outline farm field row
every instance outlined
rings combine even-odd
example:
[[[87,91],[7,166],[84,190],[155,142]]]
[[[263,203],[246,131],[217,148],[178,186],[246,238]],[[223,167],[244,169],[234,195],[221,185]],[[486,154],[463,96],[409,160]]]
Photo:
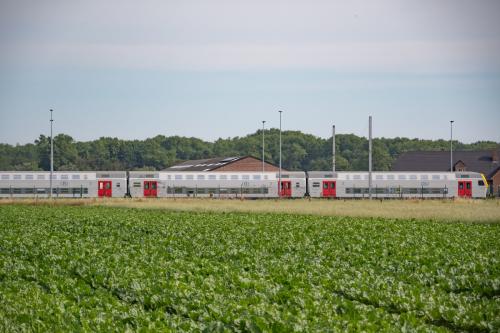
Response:
[[[52,206],[0,205],[0,331],[124,331],[128,330],[280,332],[301,331],[399,331],[406,330],[437,331],[496,331],[500,329],[500,224],[446,223],[375,218],[331,217],[284,214],[181,212],[124,208]]]
[[[469,199],[441,200],[347,200],[307,199],[279,200],[273,199],[263,200],[199,199],[195,198],[179,199],[152,199],[122,198],[104,199],[58,199],[54,200],[42,199],[6,199],[0,200],[0,205],[21,204],[34,205],[70,205],[120,207],[133,208],[161,209],[175,211],[218,212],[275,213],[287,213],[311,215],[392,218],[472,222],[500,222],[500,200],[473,200]]]

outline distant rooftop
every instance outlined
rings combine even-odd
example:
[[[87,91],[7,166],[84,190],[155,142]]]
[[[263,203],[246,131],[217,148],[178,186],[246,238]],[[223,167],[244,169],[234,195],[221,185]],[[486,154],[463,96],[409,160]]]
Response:
[[[223,157],[194,160],[190,160],[168,167],[162,171],[177,171],[181,172],[188,171],[199,171],[203,172],[216,171],[261,171],[262,160],[251,156],[234,156],[230,157]],[[270,163],[266,162],[265,167],[266,171],[273,171],[277,169],[277,167]]]
[[[392,171],[450,171],[450,151],[412,151],[401,154],[394,162],[392,166]],[[460,161],[464,164],[467,171],[471,171],[483,173],[488,178],[495,173],[499,166],[499,161],[500,151],[496,150],[491,150],[487,151],[453,151],[453,162],[454,168]]]
[[[246,156],[242,157],[222,157],[206,159],[193,160],[189,160],[176,165],[175,165],[163,170],[165,171],[210,171],[214,170],[223,166],[234,162],[246,157]]]

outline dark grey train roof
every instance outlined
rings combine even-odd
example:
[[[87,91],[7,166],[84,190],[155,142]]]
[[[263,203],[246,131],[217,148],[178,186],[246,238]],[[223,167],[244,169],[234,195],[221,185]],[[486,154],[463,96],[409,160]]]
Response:
[[[414,151],[404,153],[399,156],[392,166],[392,171],[450,171],[450,151]],[[453,152],[453,159],[454,165],[460,161],[464,163],[467,171],[478,172],[483,173],[488,178],[492,176],[498,168],[499,166],[498,162],[494,163],[492,156],[492,150],[488,151],[459,151]],[[500,151],[497,151],[497,156],[500,156]]]
[[[226,165],[248,157],[249,156],[239,156],[235,157],[222,157],[206,159],[192,160],[186,161],[176,165],[169,167],[161,171],[177,171],[181,172],[186,171],[211,171]]]

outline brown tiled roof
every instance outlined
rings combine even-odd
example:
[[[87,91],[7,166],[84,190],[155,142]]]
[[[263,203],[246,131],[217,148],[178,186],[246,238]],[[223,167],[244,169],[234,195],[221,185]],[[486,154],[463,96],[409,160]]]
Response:
[[[222,157],[206,159],[192,160],[185,161],[181,163],[171,166],[162,171],[177,171],[181,172],[188,171],[215,171],[220,168],[245,159],[250,158],[262,161],[261,159],[251,156],[238,156],[234,157]],[[274,166],[275,165],[266,161],[266,165],[270,165]],[[286,170],[282,168],[283,171],[287,171]]]
[[[413,151],[401,154],[392,165],[392,171],[450,171],[450,151]],[[499,161],[494,162],[492,157],[493,151],[489,151],[459,151],[453,152],[453,166],[460,161],[464,163],[467,171],[471,171],[483,173],[489,179],[496,171],[499,166]],[[500,151],[497,151],[497,156],[500,156]]]
[[[175,165],[163,170],[164,171],[211,171],[216,169],[220,167],[239,160],[245,157],[220,157],[216,158],[204,159],[195,160],[191,160],[185,161],[179,164]]]

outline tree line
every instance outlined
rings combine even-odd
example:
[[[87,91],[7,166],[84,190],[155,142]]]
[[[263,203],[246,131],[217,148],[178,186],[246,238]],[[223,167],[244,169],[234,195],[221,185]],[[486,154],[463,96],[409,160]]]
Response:
[[[262,130],[243,137],[221,138],[212,143],[193,137],[167,136],[160,135],[143,140],[123,140],[116,138],[103,137],[93,141],[83,142],[75,141],[70,135],[60,134],[54,137],[54,169],[61,171],[84,170],[161,170],[182,161],[207,158],[251,155],[260,158],[262,149]],[[323,138],[297,131],[282,131],[282,167],[289,170],[330,170],[332,162],[332,138]],[[0,144],[0,170],[34,171],[39,170],[50,170],[50,137],[41,134],[33,143],[18,145]],[[449,140],[427,140],[403,138],[374,138],[373,143],[373,169],[379,171],[389,171],[393,162],[401,153],[408,151],[449,151]],[[357,171],[366,170],[368,163],[368,139],[351,134],[337,134],[336,139],[336,160],[337,170],[348,170]],[[275,164],[279,163],[279,129],[270,129],[265,131],[265,160]],[[454,150],[485,150],[496,149],[500,146],[498,142],[486,141],[480,141],[469,144],[454,142]]]

